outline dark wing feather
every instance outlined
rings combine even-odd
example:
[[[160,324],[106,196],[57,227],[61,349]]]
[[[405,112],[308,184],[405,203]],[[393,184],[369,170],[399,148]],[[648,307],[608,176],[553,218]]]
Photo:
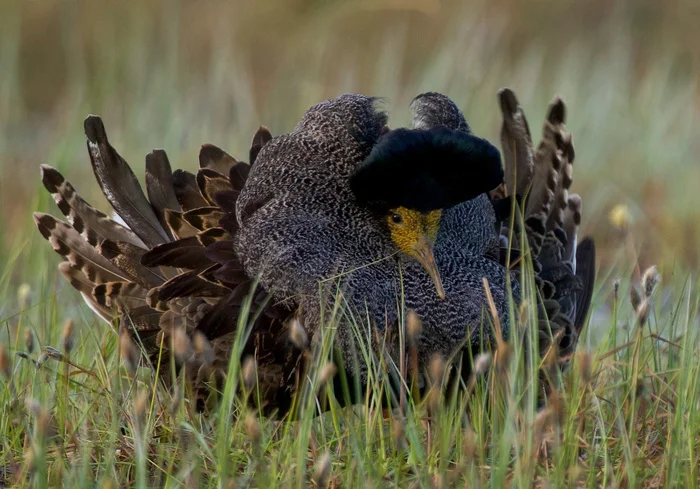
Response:
[[[189,224],[184,218],[184,213],[167,209],[166,209],[165,213],[167,225],[176,239],[182,239],[194,236],[198,233],[198,229]]]
[[[227,175],[230,168],[237,163],[236,159],[218,147],[212,144],[205,144],[200,148],[199,159],[200,168],[213,170],[218,173],[223,175]]]
[[[109,143],[103,123],[99,117],[91,115],[87,117],[84,124],[85,132],[88,139],[87,144],[96,178],[106,198],[124,221],[141,239],[147,246],[152,246],[168,241],[168,235],[161,225],[130,167]]]
[[[240,193],[244,186],[247,180],[251,167],[250,165],[242,162],[240,162],[230,168],[229,175],[230,182],[232,187],[235,192]]]
[[[215,197],[218,192],[233,190],[228,177],[222,174],[208,168],[202,168],[197,173],[196,180],[201,194],[203,195],[210,205],[216,205]]]
[[[187,272],[180,274],[154,290],[155,298],[160,301],[167,301],[181,297],[224,297],[230,290],[201,278],[200,274],[201,270],[192,270]]]
[[[501,90],[498,95],[503,119],[501,131],[501,141],[505,170],[505,183],[507,191],[507,195],[524,197],[532,180],[534,168],[533,159],[533,149],[530,131],[524,112],[512,90],[506,88]]]
[[[232,261],[237,261],[237,257],[233,247],[233,241],[228,240],[226,241],[219,241],[209,244],[204,251],[207,258],[212,262],[223,265]]]
[[[146,267],[168,266],[189,269],[197,269],[206,266],[209,262],[206,257],[202,246],[196,236],[194,236],[156,246],[141,257],[141,264]]]
[[[149,201],[163,229],[169,234],[169,238],[173,238],[169,229],[165,214],[166,209],[177,211],[182,210],[175,194],[171,166],[164,150],[154,150],[146,156],[145,175],[146,187]]]
[[[582,283],[582,289],[577,298],[576,309],[576,315],[574,321],[574,325],[579,333],[583,327],[589,312],[595,281],[595,244],[592,238],[586,237],[578,244],[576,252],[576,275]]]
[[[219,222],[223,218],[224,214],[218,207],[202,207],[188,211],[183,214],[183,219],[197,230],[202,231],[219,226]]]
[[[251,147],[249,151],[249,159],[250,165],[253,165],[257,158],[258,154],[265,144],[266,144],[271,140],[273,136],[268,128],[264,126],[260,126],[256,132],[253,138],[251,143]]]
[[[206,206],[208,205],[206,199],[199,193],[199,189],[197,185],[196,178],[192,173],[180,169],[173,171],[173,184],[176,197],[183,210],[186,211]]]
[[[565,128],[566,107],[558,97],[550,104],[544,125],[542,139],[536,151],[533,151],[529,127],[523,111],[512,91],[505,89],[498,93],[504,121],[501,134],[505,168],[505,195],[517,197],[517,201],[522,207],[525,234],[533,262],[539,294],[543,299],[539,305],[540,317],[540,352],[546,356],[554,340],[560,357],[565,360],[575,351],[579,334],[588,312],[594,280],[595,256],[593,240],[587,239],[578,244],[578,228],[581,221],[582,199],[577,195],[568,193],[572,180],[574,152],[572,136]],[[511,251],[518,243],[519,227],[514,218],[511,225],[516,232],[514,243],[508,243],[509,226],[503,228],[502,241],[508,245],[508,252],[500,254],[505,258]],[[516,256],[522,254],[521,250],[514,250]],[[492,198],[501,197],[492,193]]]
[[[110,261],[114,265],[130,277],[132,281],[147,289],[160,285],[165,282],[165,277],[161,270],[157,268],[150,268],[141,264],[141,260],[145,250],[136,247],[128,243],[105,240],[97,247],[99,253]]]
[[[221,241],[226,241],[230,240],[230,234],[224,229],[219,227],[215,227],[206,229],[197,233],[197,238],[201,245],[205,247],[213,243]]]

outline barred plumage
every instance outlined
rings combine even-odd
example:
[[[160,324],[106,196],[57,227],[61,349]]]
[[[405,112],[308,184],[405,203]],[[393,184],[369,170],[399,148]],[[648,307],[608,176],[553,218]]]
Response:
[[[289,340],[289,327],[304,328],[312,344],[318,340],[327,313],[341,291],[343,304],[335,343],[345,359],[355,357],[356,339],[349,324],[367,319],[385,336],[387,353],[398,361],[403,310],[413,310],[423,323],[418,341],[419,363],[425,367],[435,352],[447,357],[464,348],[480,349],[493,340],[494,332],[485,325],[485,276],[502,325],[508,325],[508,277],[511,273],[513,299],[521,297],[516,268],[506,269],[520,253],[506,237],[524,232],[532,254],[541,293],[541,347],[546,349],[554,338],[564,359],[574,350],[589,307],[594,277],[594,246],[588,239],[577,245],[577,228],[581,218],[581,198],[568,193],[574,154],[570,135],[564,127],[565,105],[557,98],[550,108],[542,143],[534,150],[524,113],[510,89],[499,92],[503,120],[502,139],[505,174],[497,152],[489,143],[473,135],[461,111],[449,98],[437,93],[422,94],[413,101],[414,130],[388,130],[386,115],[376,109],[375,98],[348,94],[313,106],[291,133],[273,138],[264,125],[254,134],[249,154],[251,164],[240,162],[212,144],[201,147],[199,172],[172,171],[164,150],[155,150],[146,157],[146,198],[130,168],[109,143],[100,118],[90,115],[84,123],[93,169],[101,188],[128,228],[89,206],[54,168],[42,166],[42,180],[71,224],[38,213],[34,216],[41,233],[66,260],[59,268],[95,311],[109,322],[116,314],[122,328],[138,336],[152,362],[162,357],[158,346],[175,347],[161,338],[183,337],[181,332],[212,348],[195,348],[175,357],[198,389],[213,376],[221,381],[227,366],[240,311],[255,279],[261,280],[252,304],[256,319],[242,355],[255,357],[265,410],[287,410],[304,363],[303,345]],[[416,219],[415,227],[435,236],[418,235],[406,246],[406,219]],[[510,209],[522,209],[524,227],[511,230]],[[345,371],[364,380],[365,365],[346,361]],[[374,333],[368,341],[380,349]]]

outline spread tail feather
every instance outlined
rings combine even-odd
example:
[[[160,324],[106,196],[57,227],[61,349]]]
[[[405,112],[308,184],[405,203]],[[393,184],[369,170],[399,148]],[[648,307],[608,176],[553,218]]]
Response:
[[[200,168],[196,174],[172,169],[164,150],[155,150],[146,156],[146,196],[129,165],[109,143],[103,123],[98,116],[89,116],[84,123],[88,149],[96,178],[107,199],[125,226],[87,204],[57,170],[45,165],[41,167],[42,180],[70,224],[43,213],[35,213],[34,218],[39,231],[66,260],[58,268],[95,312],[110,323],[117,317],[122,328],[137,336],[151,360],[176,358],[178,364],[200,373],[204,367],[223,376],[229,362],[227,346],[233,341],[245,298],[254,287],[233,250],[233,233],[237,231],[236,201],[247,179],[250,165],[240,162],[216,146],[209,144],[202,146],[199,157]],[[257,356],[264,389],[273,393],[262,398],[274,400],[265,408],[268,412],[276,407],[274,399],[289,399],[290,380],[302,357],[286,339],[284,320],[291,313],[282,307],[268,304],[266,294],[256,293],[249,314],[257,319],[242,354]],[[178,358],[169,351],[160,352],[160,346],[171,347],[174,328],[182,328],[192,341],[203,338],[211,351],[220,351],[220,355],[203,363],[196,352],[188,358]],[[253,138],[249,154],[253,160],[273,135],[262,125]],[[265,364],[265,358],[273,358],[276,363]],[[195,383],[196,390],[205,385]]]
[[[534,265],[539,292],[543,300],[539,307],[543,316],[540,321],[540,351],[544,356],[555,340],[557,353],[563,361],[575,351],[579,335],[588,314],[595,277],[595,248],[592,238],[586,238],[578,244],[578,228],[581,222],[582,200],[579,195],[567,193],[572,183],[574,154],[573,139],[565,126],[566,106],[559,96],[550,104],[544,124],[542,140],[534,150],[525,114],[514,93],[507,88],[498,92],[503,119],[501,135],[505,169],[505,182],[501,193],[492,193],[492,198],[515,197],[521,205],[525,236]],[[504,226],[502,235],[506,244],[510,229]],[[517,230],[518,224],[513,220],[511,225]],[[510,243],[510,249],[520,240]],[[515,254],[523,254],[518,249]]]
[[[146,245],[151,246],[168,241],[168,236],[158,220],[154,211],[144,194],[132,170],[126,162],[109,143],[103,123],[99,117],[90,115],[85,119],[84,126],[88,148],[95,176],[105,196],[117,213],[143,241]]]

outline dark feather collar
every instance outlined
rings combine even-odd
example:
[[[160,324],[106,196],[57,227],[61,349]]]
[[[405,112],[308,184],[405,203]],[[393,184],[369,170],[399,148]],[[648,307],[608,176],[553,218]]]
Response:
[[[503,180],[504,173],[499,151],[487,141],[467,133],[455,131],[440,126],[426,130],[406,129],[402,128],[390,131],[380,138],[370,154],[351,176],[350,185],[359,203],[378,210],[386,210],[399,207],[404,207],[424,212],[453,206],[496,188]]]

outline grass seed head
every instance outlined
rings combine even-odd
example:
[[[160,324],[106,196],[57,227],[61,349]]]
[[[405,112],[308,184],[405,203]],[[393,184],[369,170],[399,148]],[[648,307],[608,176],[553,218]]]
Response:
[[[439,389],[442,385],[445,373],[446,367],[446,363],[443,356],[439,354],[434,354],[431,359],[429,366],[429,372],[431,384],[435,387]]]
[[[44,346],[44,354],[49,358],[53,359],[57,361],[63,361],[64,359],[64,355],[58,350],[50,346],[46,346],[45,348]]]
[[[442,391],[436,386],[432,386],[429,390],[427,394],[427,399],[426,406],[428,415],[432,417],[438,416],[440,404],[442,400]]]
[[[630,301],[632,306],[635,311],[635,312],[639,313],[639,309],[642,302],[642,297],[636,287],[632,286],[630,288]]]
[[[255,444],[259,442],[261,435],[261,428],[257,418],[252,414],[247,414],[244,422],[244,426],[246,435],[251,442]]]
[[[75,345],[75,339],[74,324],[72,319],[67,319],[64,324],[62,330],[62,334],[61,336],[63,349],[68,355],[72,351]]]
[[[187,362],[191,357],[193,352],[192,343],[183,327],[175,327],[171,335],[172,348],[178,363],[183,364]]]
[[[579,374],[581,380],[584,385],[588,385],[591,381],[592,377],[592,357],[590,353],[586,351],[582,351],[575,354],[576,359],[575,364]]]
[[[475,358],[474,363],[474,375],[479,376],[485,374],[489,369],[491,365],[492,359],[492,354],[489,352],[482,352]]]
[[[212,381],[212,376],[214,369],[207,365],[201,365],[196,371],[195,382],[193,382],[197,385],[201,385],[205,386],[209,389],[213,389],[216,384]],[[191,377],[193,369],[184,369],[180,372],[188,379]]]
[[[194,352],[203,364],[208,365],[212,365],[214,362],[214,351],[211,344],[202,331],[195,331],[192,340]]]
[[[19,307],[20,309],[24,309],[27,306],[31,292],[31,286],[26,283],[22,283],[17,290],[17,295]]]
[[[120,328],[119,333],[119,354],[123,361],[125,366],[129,372],[134,373],[139,365],[140,358],[140,354],[129,333],[125,328]]]
[[[242,373],[243,382],[244,386],[247,390],[251,390],[256,384],[257,380],[257,363],[255,357],[250,355],[244,359],[241,371]]]
[[[42,408],[40,402],[33,398],[27,398],[25,401],[25,405],[27,410],[33,417],[37,417],[39,413]]]
[[[5,379],[9,379],[11,375],[11,364],[9,354],[4,344],[0,342],[0,373]]]
[[[539,411],[536,416],[533,425],[534,436],[535,440],[536,446],[540,446],[544,438],[545,433],[548,428],[552,426],[553,412],[550,405],[545,408]]]
[[[27,353],[32,354],[34,350],[34,337],[33,333],[30,329],[26,329],[25,332],[25,348],[27,352]]]
[[[30,445],[25,451],[23,455],[23,473],[27,474],[30,478],[36,471],[36,459],[33,448]]]
[[[644,398],[648,397],[650,390],[648,386],[645,381],[647,379],[640,378],[636,383],[636,390],[635,388],[637,398]]]
[[[422,321],[418,315],[414,310],[410,310],[407,314],[406,323],[406,333],[408,341],[412,346],[416,345],[421,334],[422,333],[423,325]]]
[[[337,368],[333,362],[326,362],[321,368],[318,379],[318,388],[321,389],[325,385],[332,380],[335,375],[337,371]]]
[[[194,434],[188,428],[181,424],[176,428],[175,432],[177,437],[178,447],[183,453],[188,453],[193,447],[195,441],[194,438]]]
[[[498,372],[504,372],[509,369],[512,353],[512,347],[510,343],[504,342],[500,342],[497,347],[494,356],[494,366]]]
[[[566,405],[564,397],[561,392],[555,389],[552,389],[548,396],[548,404],[547,409],[551,411],[551,421],[556,427],[561,428],[565,420],[566,412]]]
[[[316,487],[323,488],[327,487],[329,482],[332,469],[330,454],[327,450],[315,461],[314,468],[313,480]]]
[[[298,349],[303,350],[307,350],[309,345],[309,340],[307,332],[298,319],[295,317],[290,320],[289,330],[290,340]]]
[[[652,297],[658,286],[661,280],[661,276],[656,266],[653,265],[646,269],[642,276],[641,282],[645,297],[649,299]]]
[[[435,489],[443,489],[447,487],[445,475],[441,473],[437,473],[439,474],[434,474],[432,480],[432,487]]]
[[[636,309],[638,323],[641,327],[646,324],[649,314],[650,310],[649,301],[647,298],[644,298]]]

